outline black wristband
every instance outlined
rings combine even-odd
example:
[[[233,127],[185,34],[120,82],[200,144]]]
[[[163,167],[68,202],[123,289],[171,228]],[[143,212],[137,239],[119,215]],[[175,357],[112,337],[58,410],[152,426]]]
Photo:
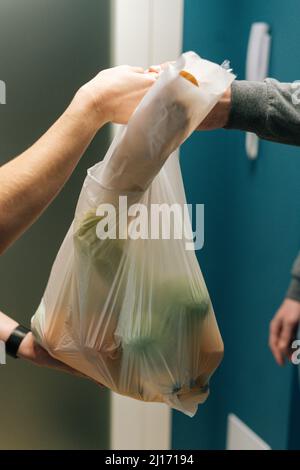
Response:
[[[31,330],[21,325],[18,325],[13,331],[7,340],[5,344],[6,353],[11,356],[15,358],[18,358],[17,354],[19,347],[21,343],[25,337]]]

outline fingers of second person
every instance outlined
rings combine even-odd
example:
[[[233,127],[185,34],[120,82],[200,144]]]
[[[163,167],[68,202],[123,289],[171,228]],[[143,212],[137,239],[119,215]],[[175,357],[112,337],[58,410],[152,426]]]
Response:
[[[270,325],[270,331],[269,344],[270,346],[276,344],[279,338],[281,329],[282,327],[282,321],[280,317],[276,316],[275,316],[271,322]]]
[[[292,341],[294,337],[295,330],[295,326],[294,322],[293,322],[288,319],[286,319],[283,323],[283,325],[280,336],[279,343],[279,348],[282,353],[286,356],[289,357],[290,353],[290,346]]]
[[[279,348],[278,341],[279,343],[280,334],[282,326],[282,322],[280,318],[279,317],[275,317],[271,322],[270,326],[269,345],[270,348],[275,358],[275,359],[279,365],[283,365],[284,361],[283,356]]]
[[[272,345],[271,350],[273,355],[278,365],[282,366],[283,364],[284,366],[284,356],[280,350],[279,349],[277,345],[273,346]]]

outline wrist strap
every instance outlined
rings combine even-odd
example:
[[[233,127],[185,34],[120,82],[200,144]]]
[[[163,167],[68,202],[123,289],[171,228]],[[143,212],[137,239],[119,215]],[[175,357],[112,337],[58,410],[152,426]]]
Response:
[[[9,355],[15,358],[18,358],[17,354],[19,347],[21,343],[25,337],[31,330],[21,325],[18,325],[13,331],[7,340],[5,344],[6,352]]]

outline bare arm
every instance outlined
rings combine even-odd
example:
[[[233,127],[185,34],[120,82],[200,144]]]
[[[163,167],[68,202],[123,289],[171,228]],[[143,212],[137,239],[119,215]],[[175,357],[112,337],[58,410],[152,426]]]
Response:
[[[80,89],[65,112],[43,136],[25,152],[0,168],[0,254],[29,227],[49,204],[61,189],[71,174],[82,155],[99,129],[106,123],[110,121],[122,123],[127,121],[142,97],[155,80],[155,74],[151,73],[145,74],[142,69],[136,67],[122,66],[100,72],[94,79]]]
[[[157,73],[144,73],[143,69],[136,67],[122,66],[100,72],[96,77],[80,89],[67,109],[48,131],[31,147],[22,154],[0,168],[0,254],[29,227],[49,204],[60,190],[67,180],[87,147],[98,130],[107,122],[126,123],[141,99],[156,79]],[[80,374],[64,364],[50,356],[35,340],[32,333],[28,333],[19,347],[18,356],[39,365],[58,369],[66,372]],[[15,320],[0,312],[0,341],[6,341],[18,324]]]
[[[0,252],[4,251],[28,226],[32,224],[53,199],[69,177],[81,156],[95,134],[97,129],[95,124],[89,116],[88,109],[84,102],[80,103],[76,97],[69,107],[53,126],[31,147],[22,154],[0,168]]]

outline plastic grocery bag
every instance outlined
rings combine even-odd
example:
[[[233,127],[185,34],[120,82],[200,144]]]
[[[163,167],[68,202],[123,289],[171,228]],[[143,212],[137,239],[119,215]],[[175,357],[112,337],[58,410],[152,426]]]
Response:
[[[155,236],[139,232],[134,211],[129,212],[128,208],[144,207],[151,226],[151,208],[163,204],[184,206],[186,201],[178,158],[174,152],[202,121],[217,102],[234,78],[228,70],[200,58],[195,53],[185,53],[174,65],[170,64],[144,98],[126,126],[121,127],[104,160],[88,170],[76,210],[75,217],[55,260],[44,296],[32,320],[32,329],[37,340],[51,355],[116,392],[144,401],[163,402],[192,416],[208,395],[210,377],[220,362],[223,354],[223,345],[207,290],[194,251],[186,249],[184,237],[162,236],[169,222],[163,217]],[[185,79],[193,77],[198,80],[198,86]],[[190,233],[189,219],[185,224],[186,233]],[[107,219],[108,208],[115,217]],[[151,228],[157,229],[157,218]]]

